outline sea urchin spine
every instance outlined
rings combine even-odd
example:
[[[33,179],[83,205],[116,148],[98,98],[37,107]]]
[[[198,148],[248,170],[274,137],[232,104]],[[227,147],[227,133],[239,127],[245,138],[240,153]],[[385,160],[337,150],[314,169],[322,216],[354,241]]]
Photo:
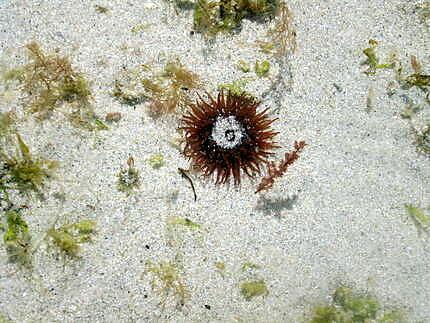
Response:
[[[216,100],[208,94],[209,101],[205,101],[200,97],[195,104],[190,105],[188,113],[182,117],[183,126],[179,129],[184,130],[186,144],[184,153],[205,176],[216,174],[215,183],[220,184],[226,183],[232,176],[236,185],[240,184],[241,178],[241,171],[250,177],[260,173],[260,165],[267,163],[267,157],[272,154],[272,150],[278,147],[273,140],[277,133],[270,128],[275,119],[268,118],[267,109],[257,112],[260,102],[245,93],[238,95],[231,92],[225,94],[222,90],[218,95]]]

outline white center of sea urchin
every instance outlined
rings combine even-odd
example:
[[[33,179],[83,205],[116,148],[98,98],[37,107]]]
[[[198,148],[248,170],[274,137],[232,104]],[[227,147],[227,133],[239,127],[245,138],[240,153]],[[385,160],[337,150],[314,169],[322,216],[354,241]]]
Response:
[[[225,117],[219,116],[216,120],[213,127],[211,135],[211,139],[214,140],[217,145],[225,149],[231,149],[239,145],[242,141],[245,135],[245,131],[242,125],[238,122],[234,116],[229,116]]]

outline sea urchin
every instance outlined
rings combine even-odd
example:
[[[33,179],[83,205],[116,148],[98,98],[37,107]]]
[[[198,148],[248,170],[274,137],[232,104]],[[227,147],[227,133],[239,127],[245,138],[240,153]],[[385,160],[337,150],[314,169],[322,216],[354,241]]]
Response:
[[[208,94],[209,100],[205,101],[200,97],[195,104],[190,105],[188,113],[182,118],[183,127],[179,128],[184,131],[186,144],[184,153],[205,176],[216,174],[216,183],[226,183],[232,176],[236,185],[240,184],[241,178],[241,171],[251,177],[255,174],[259,174],[261,165],[267,163],[267,157],[272,154],[271,150],[278,147],[273,140],[276,133],[269,127],[275,119],[270,119],[266,113],[268,109],[256,112],[260,102],[245,93],[238,95],[231,92],[225,94],[222,90],[218,95],[216,100]]]

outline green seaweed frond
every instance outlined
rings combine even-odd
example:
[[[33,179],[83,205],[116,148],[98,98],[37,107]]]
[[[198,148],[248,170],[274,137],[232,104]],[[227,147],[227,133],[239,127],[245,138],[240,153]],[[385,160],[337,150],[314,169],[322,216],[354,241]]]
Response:
[[[144,23],[141,23],[134,25],[130,30],[132,33],[137,34],[143,31],[150,29],[151,25],[152,24]]]
[[[220,27],[218,26],[217,19],[217,2],[211,2],[207,0],[198,0],[194,12],[194,29],[199,32],[204,33],[209,35],[213,35],[220,31]]]
[[[190,219],[177,216],[172,216],[167,219],[167,224],[169,225],[178,226],[183,226],[193,230],[199,230],[202,228],[200,224],[197,223],[190,220]]]
[[[417,207],[410,204],[405,204],[405,207],[407,212],[410,217],[419,228],[425,230],[430,230],[430,215],[425,214],[423,209]]]
[[[428,93],[430,89],[430,75],[424,74],[422,66],[418,59],[415,55],[411,55],[410,62],[413,73],[406,76],[402,75],[402,67],[400,66],[398,70],[398,74],[397,77],[403,89],[407,90],[413,87],[416,87],[422,90],[423,92]]]
[[[378,43],[376,40],[370,38],[369,43],[370,47],[363,49],[363,53],[367,58],[363,63],[364,65],[368,65],[368,68],[365,72],[366,74],[371,75],[375,74],[378,68],[379,69],[391,69],[395,67],[395,63],[394,62],[382,63],[379,62],[379,58],[377,57],[376,50]]]
[[[31,267],[32,259],[31,260],[32,253],[31,246],[31,237],[28,225],[22,216],[19,210],[9,210],[4,213],[5,222],[4,227],[5,232],[3,236],[3,240],[8,254],[9,261],[20,264],[25,267]]]
[[[75,223],[65,224],[58,228],[54,226],[47,231],[47,238],[50,243],[57,248],[63,254],[73,258],[78,256],[80,251],[80,244],[90,242],[92,241],[92,237],[96,232],[96,222],[92,220],[82,220]]]
[[[106,123],[101,120],[97,118],[95,118],[94,121],[95,127],[99,130],[109,130],[109,128],[106,124]]]
[[[393,310],[383,313],[382,316],[377,320],[378,322],[379,323],[406,323],[405,316],[400,310]]]
[[[189,293],[178,267],[174,262],[160,262],[156,264],[150,261],[147,261],[145,270],[143,273],[144,276],[149,274],[151,277],[151,288],[159,294],[161,298],[161,304],[164,306],[168,298],[171,297],[175,300],[176,304],[182,306],[189,300]]]
[[[237,64],[237,68],[243,72],[246,73],[250,72],[250,68],[248,63],[247,62],[243,60],[239,60]]]
[[[11,83],[22,82],[25,80],[25,68],[21,67],[16,67],[4,71],[2,74],[2,80],[4,84],[5,84],[7,88]]]

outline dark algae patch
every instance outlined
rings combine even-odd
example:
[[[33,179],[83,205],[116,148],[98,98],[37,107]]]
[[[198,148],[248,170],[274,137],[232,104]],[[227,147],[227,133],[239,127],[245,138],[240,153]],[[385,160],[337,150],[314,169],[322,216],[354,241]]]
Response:
[[[277,13],[280,6],[280,0],[165,0],[174,6],[177,14],[181,10],[188,11],[193,9],[193,14],[194,30],[208,36],[213,36],[220,32],[232,33],[241,29],[243,19],[247,19],[259,21],[271,20]]]
[[[194,12],[194,29],[199,32],[210,35],[214,35],[220,32],[232,32],[241,28],[242,19],[248,19],[261,20],[273,17],[278,6],[278,0],[222,0],[218,1],[204,0],[197,0]]]
[[[108,14],[110,10],[106,7],[99,5],[95,5],[94,7],[96,11],[97,12],[101,14]]]
[[[430,103],[429,92],[430,94],[430,75],[424,73],[422,66],[420,62],[416,56],[412,55],[410,59],[410,64],[412,69],[412,73],[408,75],[409,74],[403,75],[403,67],[399,62],[399,67],[397,71],[397,79],[400,84],[402,89],[407,90],[411,89],[411,88],[415,87],[421,90],[426,96],[427,102]]]

